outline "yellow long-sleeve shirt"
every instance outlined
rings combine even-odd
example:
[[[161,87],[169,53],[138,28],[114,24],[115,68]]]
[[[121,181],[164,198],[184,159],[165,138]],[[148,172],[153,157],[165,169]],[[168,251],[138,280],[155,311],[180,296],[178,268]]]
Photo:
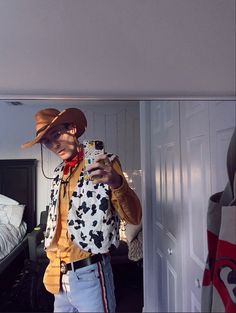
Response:
[[[46,289],[50,292],[54,294],[58,293],[60,288],[60,264],[62,260],[66,263],[77,261],[85,258],[91,255],[91,253],[82,250],[70,240],[68,233],[67,223],[68,205],[72,194],[74,190],[84,164],[82,161],[70,178],[66,188],[66,194],[61,187],[59,197],[59,210],[58,223],[55,237],[53,243],[54,248],[47,251],[47,256],[50,261],[44,275],[44,284]],[[122,185],[116,189],[112,189],[112,194],[111,201],[120,218],[131,224],[139,224],[141,219],[141,206],[138,198],[132,189],[128,185],[123,175],[122,171],[118,162],[114,161],[112,164],[117,173],[123,177]],[[63,176],[64,181],[69,174],[67,176]]]

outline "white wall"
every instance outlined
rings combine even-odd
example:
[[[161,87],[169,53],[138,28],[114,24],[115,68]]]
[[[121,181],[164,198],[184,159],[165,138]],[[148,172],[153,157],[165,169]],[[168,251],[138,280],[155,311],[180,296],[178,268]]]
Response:
[[[88,122],[88,127],[85,133],[80,139],[87,138],[102,139],[105,143],[106,151],[118,154],[122,164],[123,171],[128,174],[131,186],[136,189],[137,193],[140,194],[141,187],[140,174],[140,142],[139,138],[140,134],[139,125],[139,106],[138,102],[116,102],[111,102],[103,103],[95,102],[79,104],[73,103],[65,105],[56,103],[26,104],[19,106],[13,106],[0,101],[0,123],[1,127],[0,138],[0,159],[16,159],[33,158],[38,160],[38,168],[37,172],[38,176],[37,185],[37,214],[38,218],[40,213],[48,202],[50,190],[50,181],[45,179],[42,175],[40,159],[40,146],[36,145],[31,148],[22,149],[21,144],[34,138],[35,134],[34,115],[37,111],[46,107],[54,107],[60,110],[66,107],[79,107],[86,114]],[[44,169],[47,176],[52,177],[54,167],[61,162],[57,157],[46,151],[44,152]]]
[[[57,94],[96,97],[123,97],[132,96],[136,98],[158,96],[235,96],[235,0],[150,0],[146,1],[138,0],[85,0],[0,0],[0,94],[52,95]]]

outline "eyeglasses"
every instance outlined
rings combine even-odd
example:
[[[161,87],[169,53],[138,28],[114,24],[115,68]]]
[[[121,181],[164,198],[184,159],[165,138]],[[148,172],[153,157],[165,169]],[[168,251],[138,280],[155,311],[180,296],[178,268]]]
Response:
[[[67,130],[65,127],[66,126],[63,126],[53,131],[51,131],[48,135],[47,133],[47,137],[44,137],[40,142],[41,144],[47,148],[50,148],[52,146],[53,142],[57,141]]]

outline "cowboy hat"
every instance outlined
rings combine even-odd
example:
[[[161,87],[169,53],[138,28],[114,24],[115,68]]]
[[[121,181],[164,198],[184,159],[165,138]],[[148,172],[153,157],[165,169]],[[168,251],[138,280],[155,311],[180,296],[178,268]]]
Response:
[[[76,125],[77,130],[76,137],[80,137],[84,132],[87,126],[87,121],[85,116],[83,112],[76,108],[69,108],[64,110],[60,112],[59,110],[51,108],[47,108],[39,111],[35,114],[35,121],[36,137],[32,140],[25,143],[20,146],[24,148],[30,147],[35,144],[40,142],[40,141],[47,132],[54,127],[61,124],[66,124],[66,123],[70,124],[72,123]]]

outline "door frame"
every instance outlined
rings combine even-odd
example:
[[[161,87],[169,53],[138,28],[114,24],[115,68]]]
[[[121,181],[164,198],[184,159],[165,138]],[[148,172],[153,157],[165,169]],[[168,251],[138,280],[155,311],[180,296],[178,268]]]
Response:
[[[141,186],[142,194],[142,202],[143,214],[142,218],[143,222],[143,243],[144,241],[143,250],[143,291],[144,303],[143,312],[156,312],[156,291],[155,280],[153,276],[153,243],[151,239],[153,234],[153,226],[151,222],[152,220],[152,188],[150,176],[151,168],[151,157],[149,151],[151,151],[150,146],[150,142],[151,138],[150,133],[150,109],[151,101],[140,101],[140,146],[142,177],[142,182]]]

